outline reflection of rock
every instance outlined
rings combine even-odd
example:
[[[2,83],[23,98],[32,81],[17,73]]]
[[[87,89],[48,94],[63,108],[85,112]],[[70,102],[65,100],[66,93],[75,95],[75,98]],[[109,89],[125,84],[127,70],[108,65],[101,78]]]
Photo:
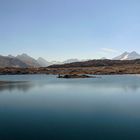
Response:
[[[75,74],[71,75],[62,75],[64,76],[60,75],[59,74],[58,78],[96,78],[96,77],[85,75],[80,75]]]

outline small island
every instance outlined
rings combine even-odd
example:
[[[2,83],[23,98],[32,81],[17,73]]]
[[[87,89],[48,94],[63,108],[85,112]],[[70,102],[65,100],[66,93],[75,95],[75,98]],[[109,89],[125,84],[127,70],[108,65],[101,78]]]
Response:
[[[68,74],[70,75],[67,74],[65,75],[58,75],[58,78],[67,78],[65,79],[74,78],[97,78],[94,76],[84,75],[72,74]]]

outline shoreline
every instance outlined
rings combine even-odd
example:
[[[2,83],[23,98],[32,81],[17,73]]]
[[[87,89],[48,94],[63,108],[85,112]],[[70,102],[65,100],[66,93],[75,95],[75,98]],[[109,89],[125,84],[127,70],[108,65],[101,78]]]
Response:
[[[119,76],[124,75],[140,75],[140,73],[128,73],[124,74],[126,73],[120,74],[116,74],[118,73],[114,74],[75,74],[78,75],[89,75],[93,76],[91,75],[96,76],[105,76],[109,75],[112,76],[110,75],[114,76],[117,75],[115,76],[121,75]],[[7,73],[9,74],[0,74],[0,76],[12,75],[10,76],[14,75],[12,76],[17,75],[50,75],[59,76],[59,74],[51,74],[39,73],[35,73],[21,74],[11,74]],[[63,75],[74,75],[72,74],[60,74]],[[0,81],[1,82],[8,82],[6,81]]]
[[[59,68],[50,68],[46,67],[34,68],[18,68],[12,67],[0,68],[0,75],[21,75],[32,74],[36,74],[59,75],[72,75],[76,74],[78,75],[83,74],[88,75],[119,75],[136,74],[140,74],[140,65],[133,64],[133,65],[109,66],[91,67],[79,67]]]

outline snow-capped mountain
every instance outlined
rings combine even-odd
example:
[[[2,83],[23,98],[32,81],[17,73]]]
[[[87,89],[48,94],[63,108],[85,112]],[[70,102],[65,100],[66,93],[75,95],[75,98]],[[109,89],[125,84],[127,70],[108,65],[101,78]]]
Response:
[[[11,55],[5,56],[0,55],[0,67],[45,67],[56,64],[58,65],[63,64],[67,64],[75,62],[81,62],[90,61],[85,59],[81,60],[75,59],[70,59],[63,61],[48,61],[43,58],[39,57],[40,58],[36,59],[24,53],[23,54],[15,56]],[[140,59],[140,54],[136,53],[138,52],[132,51],[134,52],[125,52],[122,54],[112,59],[113,60],[131,60]],[[98,60],[103,60],[103,61],[107,59],[107,58],[104,57]]]
[[[138,53],[134,51],[132,52],[128,53],[130,52],[125,52],[122,54],[112,59],[115,60],[131,60],[140,59],[140,54],[138,54]]]

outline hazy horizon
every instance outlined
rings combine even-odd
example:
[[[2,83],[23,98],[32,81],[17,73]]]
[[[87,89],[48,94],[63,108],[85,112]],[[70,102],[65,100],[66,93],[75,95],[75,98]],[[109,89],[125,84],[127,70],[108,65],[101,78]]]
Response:
[[[11,54],[14,55],[26,53],[35,58],[42,57],[49,61],[56,60],[61,61],[72,58],[83,59],[97,59],[103,57],[112,58],[126,51],[130,52],[133,51],[140,53],[140,48],[139,46],[140,42],[139,38],[140,34],[140,20],[139,16],[140,12],[140,1],[136,0],[121,0],[115,1],[109,0],[103,1],[105,0],[73,0],[69,1],[63,0],[14,0],[0,0],[0,16],[1,22],[0,31],[0,43],[1,49],[0,54],[5,55]]]

